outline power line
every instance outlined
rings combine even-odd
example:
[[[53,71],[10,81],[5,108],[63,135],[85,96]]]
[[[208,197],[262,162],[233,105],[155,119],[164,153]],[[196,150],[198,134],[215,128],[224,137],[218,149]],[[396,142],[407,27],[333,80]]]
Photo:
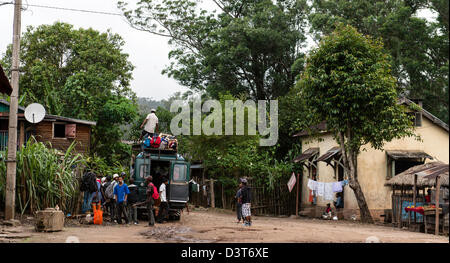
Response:
[[[110,15],[121,16],[123,15],[119,13],[115,13],[100,11],[89,10],[79,9],[67,8],[61,7],[49,6],[41,5],[27,4],[27,6],[42,8],[54,9],[58,10],[71,11],[81,12],[88,13],[93,13],[97,14]],[[0,6],[3,5],[9,4],[16,5],[12,2],[5,2],[1,1],[0,4]]]

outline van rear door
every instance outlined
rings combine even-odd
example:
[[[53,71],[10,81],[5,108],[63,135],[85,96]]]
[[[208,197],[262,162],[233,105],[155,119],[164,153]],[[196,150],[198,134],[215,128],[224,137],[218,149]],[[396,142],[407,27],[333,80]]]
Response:
[[[176,202],[187,203],[189,196],[189,163],[176,161],[171,161],[171,174],[169,190],[169,195],[168,202]]]

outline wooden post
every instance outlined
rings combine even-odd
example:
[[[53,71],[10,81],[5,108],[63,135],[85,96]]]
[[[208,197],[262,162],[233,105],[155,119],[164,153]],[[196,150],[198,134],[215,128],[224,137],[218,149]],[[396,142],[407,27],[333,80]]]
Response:
[[[435,235],[439,235],[439,210],[440,192],[440,176],[437,176],[436,179],[436,192],[435,196],[436,204],[435,202],[436,207],[435,224]]]
[[[417,184],[417,174],[414,174],[414,179],[413,194],[413,203],[415,209],[416,206],[416,200]],[[416,212],[414,212],[414,223],[416,223]]]
[[[222,199],[222,203],[223,209],[226,209],[226,205],[225,194],[225,188],[223,182],[221,185],[222,190],[221,193],[222,191],[221,195]]]
[[[395,208],[395,185],[393,185],[392,188],[392,206],[391,204],[392,210],[392,223],[395,223],[396,220],[394,212]]]
[[[12,56],[11,78],[12,90],[10,98],[9,118],[8,141],[7,172],[6,180],[5,203],[5,219],[8,220],[14,219],[15,215],[16,169],[17,134],[17,115],[18,105],[19,83],[19,63],[20,41],[21,19],[21,14],[22,0],[15,0],[14,9],[13,35]]]
[[[213,208],[215,208],[215,202],[214,187],[214,180],[212,179],[209,180],[210,186],[210,190],[211,206]]]
[[[402,216],[401,218],[402,212],[402,205],[403,189],[403,184],[401,187],[401,194],[399,200],[398,221],[398,227],[401,228],[402,226]]]
[[[297,183],[296,187],[297,189],[296,204],[296,216],[300,215],[299,214],[299,173],[297,173]]]

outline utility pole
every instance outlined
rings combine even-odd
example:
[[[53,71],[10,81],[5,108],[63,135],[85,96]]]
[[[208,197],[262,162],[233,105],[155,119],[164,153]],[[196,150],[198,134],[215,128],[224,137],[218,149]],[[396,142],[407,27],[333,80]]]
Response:
[[[8,139],[8,152],[6,185],[5,204],[5,220],[13,220],[15,215],[15,199],[16,177],[16,161],[17,139],[17,117],[18,105],[19,83],[19,59],[20,41],[21,19],[21,12],[22,0],[15,0],[14,7],[13,37],[12,56],[11,80],[12,88],[12,92],[10,98],[9,120]]]
[[[296,215],[294,216],[298,217],[299,215],[299,185],[300,173],[297,173],[297,180],[296,184],[297,182],[296,189],[297,187],[296,191],[297,189],[296,198]]]

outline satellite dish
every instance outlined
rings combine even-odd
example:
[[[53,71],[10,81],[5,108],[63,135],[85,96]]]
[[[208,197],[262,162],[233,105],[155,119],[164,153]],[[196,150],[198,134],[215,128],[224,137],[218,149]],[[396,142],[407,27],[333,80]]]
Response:
[[[46,114],[45,109],[41,104],[37,103],[32,103],[25,108],[25,112],[24,115],[27,121],[31,123],[37,123],[43,120]]]

